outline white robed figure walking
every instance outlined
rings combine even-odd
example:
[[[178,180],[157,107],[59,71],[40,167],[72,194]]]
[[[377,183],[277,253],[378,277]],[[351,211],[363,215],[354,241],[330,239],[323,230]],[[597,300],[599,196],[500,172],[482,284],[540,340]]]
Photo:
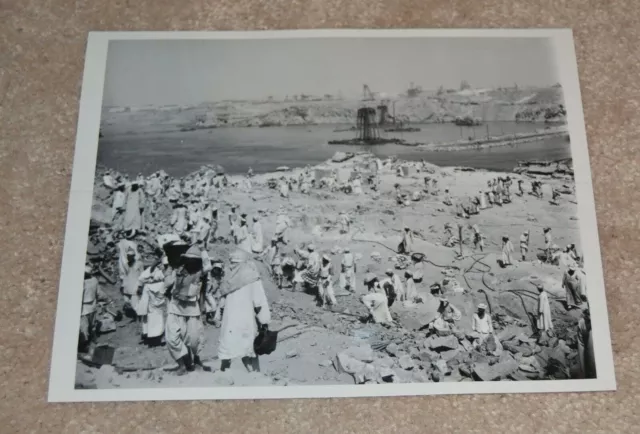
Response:
[[[290,226],[291,228],[291,221],[285,211],[284,207],[281,206],[278,213],[276,220],[275,238],[280,242],[286,245],[287,243],[287,231]]]
[[[131,230],[140,231],[144,226],[142,214],[142,211],[144,207],[144,194],[137,182],[134,182],[129,189],[126,198],[126,202],[124,216],[123,228],[128,231]]]
[[[269,325],[271,318],[269,306],[259,273],[254,263],[250,260],[248,252],[238,249],[231,256],[230,268],[226,278],[226,283],[221,290],[221,296],[225,298],[225,309],[223,314],[218,351],[218,356],[221,361],[221,370],[226,370],[230,365],[232,359],[241,358],[247,369],[259,371],[258,358],[255,353],[253,344],[258,332],[256,317],[260,325]]]
[[[488,206],[485,192],[481,190],[479,193],[479,199],[480,203],[479,204],[479,208],[482,210],[488,208]]]
[[[253,225],[251,233],[251,248],[252,252],[257,253],[262,253],[264,246],[264,238],[263,233],[262,226],[257,216],[253,216]]]
[[[236,237],[236,243],[238,247],[247,252],[252,252],[252,241],[246,221],[246,220],[243,216],[240,221],[240,225],[236,227],[235,231]]]
[[[180,235],[184,234],[187,229],[188,225],[187,216],[187,208],[182,204],[176,204],[174,206],[170,222],[175,234]]]
[[[538,310],[537,327],[540,332],[547,332],[553,330],[553,327],[551,315],[551,310],[549,302],[548,294],[545,290],[543,285],[538,285],[539,294],[538,301]]]
[[[503,240],[502,251],[502,261],[504,266],[511,265],[513,264],[512,256],[514,249],[513,245],[509,238],[510,237],[505,236],[501,239]]]
[[[289,196],[289,186],[286,180],[282,179],[279,184],[279,188],[280,196],[283,198],[288,198]]]
[[[155,341],[160,341],[165,331],[165,320],[164,309],[166,305],[166,301],[165,292],[167,288],[165,284],[165,276],[163,270],[164,266],[168,263],[166,257],[163,257],[162,262],[146,269],[142,273],[139,278],[139,284],[143,287],[142,294],[136,308],[137,315],[142,317],[142,333],[143,339],[148,339],[147,343],[151,344]]]

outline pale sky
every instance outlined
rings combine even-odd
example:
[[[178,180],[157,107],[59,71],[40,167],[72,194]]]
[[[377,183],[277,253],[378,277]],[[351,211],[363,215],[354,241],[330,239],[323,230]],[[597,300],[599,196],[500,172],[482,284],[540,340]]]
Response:
[[[405,91],[411,81],[426,89],[457,88],[462,80],[467,80],[475,89],[505,86],[546,86],[559,82],[551,41],[540,38],[297,38],[293,39],[231,40],[153,40],[111,41],[109,47],[105,81],[104,106],[191,104],[228,99],[261,99],[271,95],[278,99],[301,93],[320,95],[341,91],[345,97],[360,96],[365,83],[375,92],[394,94]]]

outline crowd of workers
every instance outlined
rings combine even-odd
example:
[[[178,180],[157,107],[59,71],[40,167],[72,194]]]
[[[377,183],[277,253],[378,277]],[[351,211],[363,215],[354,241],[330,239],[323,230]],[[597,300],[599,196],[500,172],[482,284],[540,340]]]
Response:
[[[367,308],[370,321],[390,325],[396,323],[389,308],[397,301],[409,307],[423,300],[416,286],[422,281],[421,269],[405,269],[402,275],[389,268],[382,277],[368,271],[363,275],[364,290],[358,290],[358,257],[347,246],[340,251],[320,252],[313,243],[292,246],[288,233],[292,223],[283,205],[277,211],[273,236],[266,243],[260,214],[250,217],[231,204],[227,216],[229,233],[219,231],[220,216],[217,204],[221,191],[230,185],[226,176],[213,173],[180,181],[159,172],[145,179],[140,175],[133,181],[107,174],[103,183],[112,190],[112,227],[124,235],[118,244],[118,279],[125,309],[139,322],[142,342],[150,346],[165,345],[177,364],[178,375],[199,367],[207,369],[201,358],[206,322],[221,328],[218,355],[222,370],[227,369],[233,359],[241,358],[248,370],[259,370],[258,357],[254,350],[254,339],[270,322],[270,309],[257,262],[265,264],[274,283],[279,289],[302,290],[315,294],[317,305],[330,307],[337,305],[336,288],[344,294],[361,294],[358,299]],[[544,262],[566,267],[562,284],[567,293],[566,309],[585,308],[579,326],[582,345],[590,340],[590,320],[586,300],[586,280],[579,266],[581,260],[573,243],[562,251],[554,244],[550,228],[544,228]],[[98,301],[109,300],[98,282],[96,264],[86,263],[79,349],[90,357],[95,343]],[[363,194],[362,175],[357,173],[346,183],[340,183],[334,175],[324,177],[317,182],[307,167],[298,178],[282,176],[273,186],[286,199],[293,189],[305,195],[313,188],[323,188],[353,194]],[[463,218],[495,206],[503,206],[512,202],[511,187],[513,182],[509,176],[488,181],[487,189],[466,203],[456,202],[456,215]],[[151,265],[144,265],[139,242],[147,233],[146,217],[156,219],[159,206],[165,197],[172,208],[168,234],[157,234],[157,256]],[[456,324],[461,318],[460,310],[450,303],[441,285],[437,283],[429,288],[439,299],[438,316],[426,326],[429,333],[442,335],[459,333]],[[492,319],[485,304],[481,303],[472,317],[473,346],[481,345],[489,336],[494,336]],[[537,320],[538,333],[552,333],[553,325],[548,292],[539,284]],[[414,232],[405,226],[397,254],[411,257],[415,250]],[[501,266],[515,266],[514,247],[507,235],[502,240]],[[227,258],[210,258],[208,252],[215,243],[231,243],[236,246]],[[485,237],[477,225],[470,225],[474,248],[485,251]],[[520,237],[520,260],[528,261],[530,231],[526,230]],[[337,228],[340,234],[350,234],[351,218],[344,212],[337,217]],[[458,235],[452,232],[453,227],[448,224],[449,245],[463,242],[464,225],[457,223]],[[371,191],[378,192],[380,180],[376,175],[364,178]],[[425,193],[437,193],[437,180],[425,177]],[[396,186],[396,203],[406,205],[409,197]],[[237,187],[251,190],[252,170]],[[532,184],[532,196],[541,197],[541,186],[537,181]],[[445,190],[443,204],[453,206],[449,191]],[[334,265],[331,254],[342,253],[340,263]],[[519,179],[517,195],[524,196],[523,183]]]

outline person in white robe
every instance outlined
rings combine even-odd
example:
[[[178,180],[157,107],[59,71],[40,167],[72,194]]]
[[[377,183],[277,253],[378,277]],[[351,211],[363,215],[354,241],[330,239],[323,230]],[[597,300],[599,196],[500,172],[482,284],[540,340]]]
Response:
[[[210,233],[211,228],[208,222],[206,217],[202,216],[198,221],[191,231],[191,244],[200,244],[206,249],[208,248],[208,244]]]
[[[333,287],[333,274],[331,260],[327,255],[322,255],[322,262],[320,272],[320,278],[318,286],[319,298],[319,302],[322,304],[327,304],[335,306],[337,303]]]
[[[98,301],[108,301],[109,297],[104,293],[100,287],[98,279],[94,276],[94,270],[91,265],[87,264],[84,271],[84,276],[83,293],[81,315],[79,335],[79,351],[83,353],[87,353],[87,358],[91,360],[95,348],[96,326],[96,316]]]
[[[289,197],[289,183],[283,178],[282,178],[279,183],[279,187],[280,197],[288,199]]]
[[[217,232],[219,224],[218,208],[216,207],[211,207],[211,220],[209,221],[210,227],[210,242],[213,242],[212,243],[217,241]]]
[[[411,230],[407,225],[404,228],[403,238],[398,248],[399,253],[409,254],[413,252],[414,244],[414,239],[413,234]]]
[[[123,268],[126,264],[127,255],[129,251],[133,252],[138,260],[141,260],[141,257],[138,251],[138,246],[135,240],[136,235],[135,231],[126,231],[124,234],[124,238],[118,242],[119,264],[119,272],[123,274]]]
[[[573,260],[577,263],[580,259],[580,257],[577,252],[575,244],[568,244],[565,251],[570,257]]]
[[[582,272],[574,265],[570,265],[563,275],[562,286],[566,292],[566,306],[567,310],[578,307],[580,305],[587,299],[586,286],[586,278]]]
[[[295,251],[305,262],[305,268],[300,277],[301,277],[304,283],[311,289],[315,289],[317,294],[320,276],[321,262],[320,254],[317,252],[314,244],[308,244],[306,253],[303,249],[295,249]]]
[[[502,183],[498,182],[494,184],[494,191],[495,203],[500,206],[502,206],[503,202],[503,190]]]
[[[182,195],[182,191],[181,190],[178,182],[174,181],[169,187],[166,192],[166,195],[171,203],[174,203],[179,201]]]
[[[523,263],[526,259],[526,256],[529,250],[529,234],[530,236],[529,230],[525,230],[525,231],[521,236],[519,242],[520,240],[520,251]]]
[[[279,251],[277,239],[274,236],[271,240],[270,245],[266,247],[260,256],[262,260],[269,268],[271,272],[272,276],[275,276],[275,261],[279,256]]]
[[[356,292],[356,264],[354,256],[350,251],[349,247],[345,247],[343,257],[341,263],[341,271],[339,279],[339,285],[342,290],[347,290],[352,292]]]
[[[552,240],[551,228],[547,228],[549,227],[543,229],[545,249],[545,258],[546,262],[550,262],[552,258]]]
[[[121,248],[119,262],[119,275],[121,284],[120,289],[125,302],[125,310],[131,310],[135,311],[139,300],[139,291],[138,280],[143,271],[143,267],[142,260],[135,244],[123,243],[129,240],[122,240],[120,243]]]
[[[206,219],[207,223],[211,223],[213,215],[213,211],[214,207],[209,204],[204,197],[200,197],[200,206],[201,210],[200,217]]]
[[[311,186],[308,180],[305,178],[302,183],[300,187],[300,191],[303,195],[304,194],[308,193],[311,187]]]
[[[481,251],[483,251],[485,246],[483,233],[482,235],[477,224],[474,224],[470,227],[473,231],[473,238],[474,246],[477,250],[478,247]]]
[[[181,236],[186,232],[188,226],[187,213],[187,209],[182,203],[178,203],[174,205],[170,223],[176,235]]]
[[[487,209],[488,207],[486,196],[485,192],[481,190],[480,192],[479,190],[479,208],[482,210]]]
[[[246,178],[242,180],[243,189],[246,191],[251,191],[252,187],[252,183],[250,179],[248,178]]]
[[[192,246],[182,257],[180,267],[176,270],[171,271],[165,279],[165,285],[170,289],[171,299],[168,306],[165,333],[166,344],[170,354],[177,363],[177,375],[184,375],[188,371],[193,371],[197,365],[208,371],[202,363],[200,356],[204,343],[204,327],[201,316],[200,300],[204,276],[211,271],[212,265],[206,250],[201,250],[196,246]]]
[[[126,200],[126,185],[121,185],[116,188],[114,193],[112,207],[112,225],[119,225],[121,219],[124,214],[125,210]]]
[[[551,314],[551,310],[549,302],[548,294],[545,290],[543,285],[537,285],[539,292],[538,298],[537,321],[536,327],[540,333],[544,332],[548,333],[553,330],[553,327]]]
[[[402,205],[406,206],[410,204],[406,194],[401,191],[400,186],[397,182],[394,186],[395,190],[395,194],[396,202],[398,205]]]
[[[502,247],[502,261],[504,266],[512,265],[513,263],[512,254],[514,250],[513,245],[508,236],[504,236],[502,239],[503,242]]]
[[[283,207],[280,208],[276,221],[275,236],[279,243],[287,245],[287,236],[288,228],[291,227],[291,221],[285,211]]]
[[[352,190],[353,194],[355,194],[359,195],[363,194],[362,184],[361,182],[360,175],[358,175],[352,182]]]
[[[571,254],[565,251],[560,253],[557,262],[557,266],[558,265],[563,269],[567,269],[573,266],[573,267],[577,267],[578,265],[576,261],[572,258]]]
[[[389,310],[387,297],[384,292],[372,292],[361,296],[360,300],[368,310],[370,317],[375,323],[388,324],[394,323]]]
[[[162,191],[162,186],[159,173],[155,173],[157,174],[152,175],[146,183],[146,193],[149,198],[156,198]]]
[[[215,181],[216,180],[212,179],[208,182],[207,187],[204,195],[204,199],[208,202],[216,202],[219,196],[219,190],[215,185]]]
[[[220,296],[220,290],[222,286],[224,275],[223,265],[221,261],[214,261],[212,264],[212,269],[210,274],[208,277],[206,287],[204,293],[203,311],[208,323],[220,327],[221,316],[224,303],[224,300]]]
[[[246,220],[246,216],[243,214],[240,220],[239,226],[236,229],[236,233],[235,242],[239,248],[247,252],[252,252],[252,245],[251,238],[247,224]]]
[[[398,301],[406,301],[406,296],[403,283],[398,275],[394,273],[392,269],[386,269],[385,273],[387,277],[382,283],[383,287],[387,281],[393,286],[395,294],[396,294]]]
[[[477,312],[473,314],[472,323],[473,336],[474,340],[473,345],[475,347],[483,343],[494,331],[491,316],[486,311],[488,306],[484,303],[480,303],[477,307]]]
[[[221,295],[225,300],[225,309],[223,314],[218,349],[218,357],[221,361],[221,370],[224,371],[229,368],[233,359],[241,358],[248,371],[259,371],[259,360],[254,350],[254,341],[258,334],[258,322],[261,327],[267,327],[271,320],[271,315],[269,305],[257,267],[251,260],[248,252],[237,250],[230,256],[230,266],[225,278],[225,285],[222,286]]]
[[[162,344],[162,339],[165,332],[165,317],[164,312],[166,304],[165,290],[166,292],[164,269],[168,264],[167,258],[163,256],[162,261],[144,270],[140,276],[138,284],[142,287],[142,294],[136,308],[137,315],[142,317],[142,336],[143,342],[150,346],[157,346]]]
[[[124,215],[123,226],[124,230],[132,230],[139,231],[144,228],[143,218],[144,202],[144,194],[138,183],[134,182],[128,190],[127,195]]]
[[[188,229],[193,230],[200,219],[202,214],[201,211],[200,204],[196,198],[191,198],[191,202],[188,206],[187,214],[188,216]]]
[[[262,225],[259,220],[258,216],[253,216],[253,224],[251,232],[251,252],[258,254],[262,253],[264,246],[264,238],[263,234]]]
[[[115,189],[117,186],[116,180],[110,171],[106,171],[108,172],[103,176],[103,183],[107,188],[111,189]]]
[[[437,316],[431,324],[431,330],[439,336],[446,336],[457,332],[458,329],[455,323],[461,319],[462,315],[459,309],[449,302],[447,298],[443,297],[439,299],[440,304],[437,311]]]
[[[228,218],[228,219],[230,227],[230,235],[231,239],[235,241],[236,237],[236,232],[239,225],[239,217],[236,213],[237,206],[233,205],[232,204]]]
[[[580,377],[588,379],[596,378],[595,354],[594,351],[590,313],[589,309],[585,309],[581,318],[578,324],[578,332],[577,336],[578,344],[578,351],[580,371]]]
[[[452,201],[451,196],[448,189],[445,189],[445,196],[443,202],[445,205],[452,206]]]
[[[350,227],[350,219],[346,212],[342,211],[341,211],[338,218],[339,230],[340,233],[343,234],[349,233]]]
[[[405,270],[405,277],[406,278],[405,285],[405,300],[404,302],[405,306],[412,306],[415,302],[415,300],[418,296],[417,287],[414,279],[413,272],[409,270]]]

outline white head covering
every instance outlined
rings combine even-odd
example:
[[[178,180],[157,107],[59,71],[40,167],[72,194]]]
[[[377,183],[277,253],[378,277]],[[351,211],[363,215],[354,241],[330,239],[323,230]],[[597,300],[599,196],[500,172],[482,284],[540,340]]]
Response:
[[[249,257],[249,253],[242,249],[237,248],[230,256],[230,262],[235,263],[239,263],[246,262]]]

